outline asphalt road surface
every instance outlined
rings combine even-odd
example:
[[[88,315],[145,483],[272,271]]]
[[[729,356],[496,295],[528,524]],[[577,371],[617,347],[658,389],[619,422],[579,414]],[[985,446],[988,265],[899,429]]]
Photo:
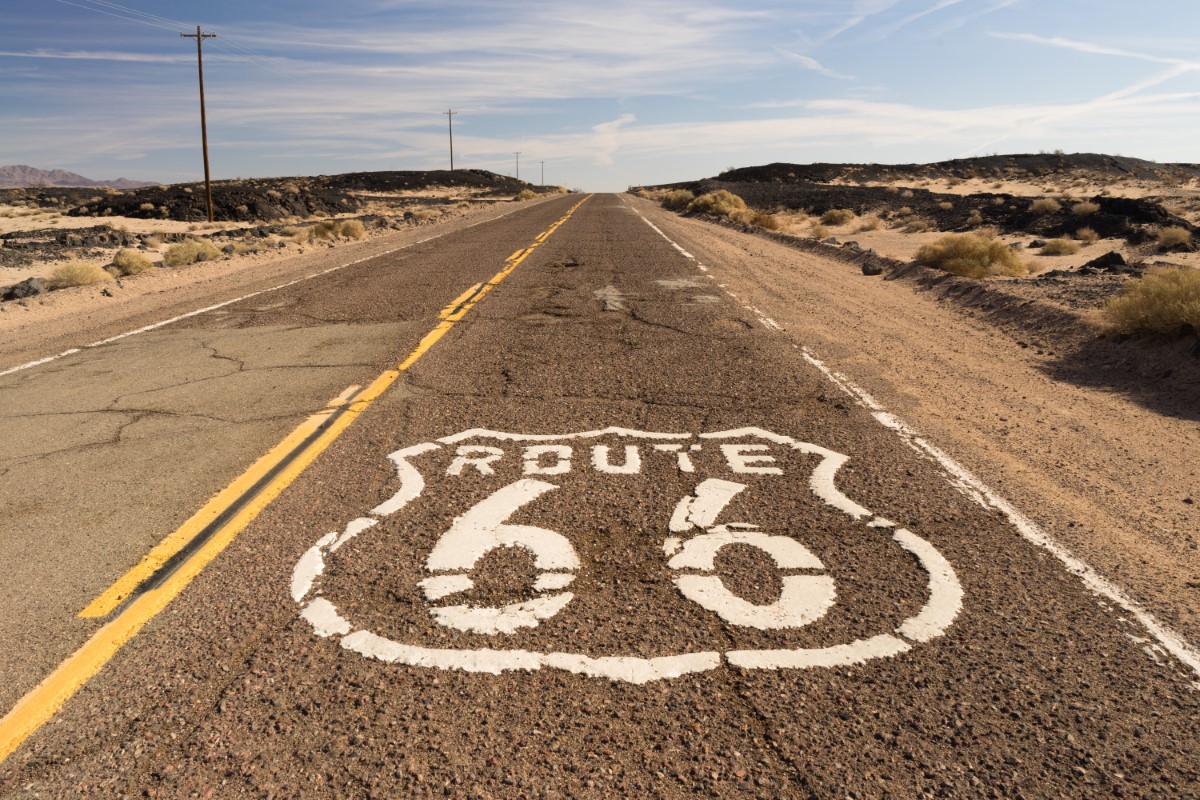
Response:
[[[1200,680],[1185,644],[1161,636],[973,497],[964,480],[886,425],[768,318],[725,293],[705,255],[672,243],[670,222],[617,195],[561,197],[457,234],[0,379],[5,406],[38,409],[5,432],[0,693],[9,725],[38,718],[37,703],[63,706],[0,762],[2,797],[918,797],[1191,797],[1200,795]],[[254,505],[234,537],[186,521],[227,485],[235,495],[279,478],[278,497]],[[105,591],[179,526],[202,539],[153,563],[116,594]],[[314,451],[266,471],[260,483],[238,474],[284,439]],[[156,597],[164,599],[119,642],[94,642]],[[37,697],[39,680],[67,669],[83,688]],[[96,647],[97,665],[59,667],[78,648]],[[219,544],[200,567],[186,560]]]

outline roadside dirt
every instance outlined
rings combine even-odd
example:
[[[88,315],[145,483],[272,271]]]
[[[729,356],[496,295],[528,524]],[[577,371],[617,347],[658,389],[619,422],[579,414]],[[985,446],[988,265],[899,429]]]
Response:
[[[1019,298],[998,310],[995,294],[973,305],[956,298],[962,287],[950,275],[937,282],[917,274],[895,281],[863,276],[857,266],[694,219],[681,218],[637,197],[629,200],[641,213],[669,230],[744,302],[776,321],[799,344],[867,390],[880,403],[969,468],[1068,547],[1193,641],[1200,636],[1200,487],[1199,369],[1177,346],[1101,341],[1085,326],[1047,324],[1053,316],[1029,309],[1030,298]]]

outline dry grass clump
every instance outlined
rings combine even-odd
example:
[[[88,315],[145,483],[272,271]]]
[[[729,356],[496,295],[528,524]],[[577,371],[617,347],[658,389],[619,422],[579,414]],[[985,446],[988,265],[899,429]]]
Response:
[[[1041,214],[1055,213],[1061,210],[1061,204],[1056,200],[1052,198],[1040,198],[1032,202],[1030,206],[1030,212]]]
[[[691,202],[695,199],[694,193],[686,189],[670,190],[662,196],[660,201],[662,206],[670,210],[681,211],[687,208]]]
[[[435,219],[441,216],[441,211],[437,209],[418,209],[412,212],[414,220],[422,222]]]
[[[119,272],[121,276],[135,275],[153,268],[153,263],[138,251],[127,249],[120,249],[113,258],[112,264]]]
[[[1027,268],[1003,242],[983,235],[968,233],[945,236],[930,244],[922,246],[916,253],[915,260],[920,264],[944,270],[961,276],[979,279],[996,275],[1019,276],[1027,273]]]
[[[1097,212],[1100,210],[1100,205],[1090,201],[1081,201],[1073,205],[1071,210],[1074,215],[1079,216],[1088,216]]]
[[[910,189],[906,189],[901,192],[901,197],[906,198],[913,198],[914,194]]]
[[[1200,332],[1200,271],[1186,268],[1151,268],[1142,278],[1129,282],[1120,295],[1111,299],[1104,309],[1104,316],[1120,333],[1155,333],[1170,336],[1179,336]]]
[[[877,230],[882,226],[882,220],[877,216],[870,216],[862,219],[856,230],[858,232],[865,232]]]
[[[1072,255],[1078,252],[1079,248],[1078,243],[1072,240],[1063,238],[1055,238],[1047,241],[1041,249],[1041,254],[1051,256]]]
[[[1179,246],[1185,246],[1191,243],[1191,234],[1189,230],[1180,226],[1171,226],[1162,228],[1157,231],[1157,241],[1159,245],[1165,248],[1169,248]]]
[[[156,206],[152,203],[146,202],[139,205],[139,210],[144,211],[156,211]]]
[[[929,231],[931,227],[929,223],[924,219],[916,218],[907,222],[901,230],[905,233],[923,233]]]
[[[167,248],[163,255],[163,264],[168,267],[177,267],[205,261],[214,260],[221,257],[221,252],[212,242],[205,240],[188,239]]]
[[[524,201],[534,199],[538,196],[537,193],[527,188],[522,190],[513,197],[514,201]]]
[[[360,239],[366,235],[366,230],[364,224],[359,220],[344,220],[341,225],[340,233],[343,238]]]
[[[827,238],[829,236],[829,232],[828,228],[818,222],[814,222],[809,228],[809,232],[812,237],[819,240]]]
[[[1079,241],[1086,245],[1092,244],[1099,240],[1099,234],[1093,229],[1089,227],[1085,227],[1078,229],[1075,233],[1075,238]]]
[[[952,210],[954,206],[952,202],[948,201],[942,201],[938,203],[938,207],[943,210]]]
[[[55,268],[45,280],[46,287],[50,290],[55,290],[72,287],[92,285],[113,280],[114,276],[99,265],[80,261],[70,261]]]
[[[981,212],[977,209],[972,209],[967,219],[967,224],[974,227],[980,227],[983,223],[983,218]]]
[[[325,220],[310,228],[312,238],[326,240],[338,237],[341,225],[338,220]]]
[[[821,224],[826,225],[843,225],[852,221],[856,216],[853,211],[846,209],[829,209],[822,214],[820,220]]]
[[[747,210],[746,202],[740,197],[726,190],[720,190],[701,195],[692,200],[687,207],[688,211],[728,217],[735,212]]]

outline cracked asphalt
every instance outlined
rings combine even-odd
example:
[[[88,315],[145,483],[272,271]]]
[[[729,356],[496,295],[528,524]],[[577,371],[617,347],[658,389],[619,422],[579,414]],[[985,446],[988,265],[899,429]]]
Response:
[[[829,382],[769,320],[731,299],[703,267],[706,255],[674,247],[618,195],[592,196],[371,406],[158,617],[0,767],[2,797],[919,797],[1197,796],[1200,777],[1198,676],[997,513],[986,510]],[[0,705],[8,707],[96,628],[73,615],[248,464],[349,385],[364,385],[409,354],[452,300],[489,278],[579,201],[567,196],[409,252],[402,260],[381,258],[0,381],[4,515],[0,519]]]

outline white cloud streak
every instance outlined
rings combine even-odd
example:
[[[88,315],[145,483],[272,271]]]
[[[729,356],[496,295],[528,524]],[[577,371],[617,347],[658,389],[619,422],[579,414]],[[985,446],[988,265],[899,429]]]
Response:
[[[779,48],[777,51],[788,60],[799,65],[808,70],[816,72],[827,77],[843,80],[854,80],[853,76],[841,73],[825,66],[810,56]]]

